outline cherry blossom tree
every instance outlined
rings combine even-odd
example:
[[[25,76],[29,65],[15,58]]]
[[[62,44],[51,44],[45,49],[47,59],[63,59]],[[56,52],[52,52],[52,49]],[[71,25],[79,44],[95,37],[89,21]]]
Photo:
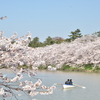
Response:
[[[19,100],[18,96],[20,96],[19,91],[20,93],[24,93],[29,99],[30,100],[36,100],[34,99],[33,99],[35,95],[42,94],[40,95],[45,95],[52,94],[54,89],[57,87],[53,86],[47,86],[43,85],[42,79],[38,78],[35,78],[35,77],[37,74],[38,68],[35,66],[33,66],[32,65],[36,62],[34,61],[32,62],[33,59],[32,59],[30,55],[31,55],[34,50],[34,49],[29,48],[28,45],[31,39],[31,33],[28,32],[28,34],[22,37],[18,38],[16,33],[9,38],[4,37],[3,34],[4,32],[1,31],[0,34],[0,63],[1,67],[6,67],[14,73],[13,77],[9,77],[2,74],[4,73],[0,72],[0,87],[1,85],[0,92],[0,96],[3,100],[7,100],[7,98],[9,99],[11,97],[16,98],[14,99]],[[28,66],[32,66],[32,67],[32,70],[28,69],[22,68],[19,70],[17,69],[19,65],[20,66],[25,64],[28,65]],[[29,78],[26,81],[25,78],[26,74]],[[15,92],[18,92],[17,96],[16,97]],[[14,43],[11,42],[14,41]],[[31,80],[35,79],[34,80],[34,81]],[[28,54],[29,52],[29,55],[26,54]],[[28,63],[27,61],[28,59]],[[23,99],[25,100],[25,98]],[[28,50],[28,53],[27,52]]]
[[[3,16],[5,17],[1,17],[0,20],[3,20],[7,18],[7,16]]]
[[[43,84],[42,79],[37,79],[35,77],[36,74],[39,66],[45,66],[43,67],[50,66],[48,67],[53,66],[55,71],[55,69],[57,69],[61,68],[64,64],[74,67],[76,67],[76,65],[80,65],[77,67],[83,67],[84,64],[92,64],[95,66],[93,67],[94,69],[97,65],[100,69],[100,37],[97,37],[93,35],[87,35],[80,38],[78,38],[73,41],[69,43],[68,42],[64,42],[60,44],[56,44],[50,45],[43,47],[34,48],[28,47],[28,45],[32,39],[30,31],[29,33],[21,37],[18,37],[17,33],[14,33],[10,38],[6,38],[3,31],[0,31],[0,66],[3,67],[9,68],[11,70],[15,73],[15,77],[10,78],[6,76],[1,72],[0,75],[1,80],[0,83],[1,88],[0,89],[0,95],[3,99],[7,97],[12,96],[16,98],[18,100],[17,96],[16,95],[15,96],[13,91],[19,91],[23,92],[27,95],[29,95],[30,100],[32,99],[31,97],[35,98],[34,97],[35,95],[40,94],[42,95],[45,94],[47,95],[52,93],[55,86],[52,86],[48,87],[44,85],[41,84]],[[33,70],[34,71],[27,69],[22,69],[22,67],[19,71],[17,70],[18,66],[25,66],[23,65],[31,66]],[[36,80],[37,81],[23,80],[23,79],[25,75],[26,75],[31,78],[36,79]],[[39,90],[36,88],[42,89],[41,91],[37,91]],[[16,84],[17,82],[17,85],[13,85]]]

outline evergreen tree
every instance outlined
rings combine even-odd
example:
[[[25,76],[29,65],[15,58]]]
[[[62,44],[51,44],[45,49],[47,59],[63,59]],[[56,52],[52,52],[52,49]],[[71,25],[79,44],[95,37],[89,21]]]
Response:
[[[46,41],[44,41],[44,44],[47,45],[51,45],[55,43],[55,40],[54,42],[50,36],[49,35],[47,39],[46,37]]]
[[[33,38],[33,40],[29,43],[29,47],[39,47],[40,41],[39,43],[39,39],[40,38],[37,37]]]
[[[69,35],[71,41],[76,40],[74,39],[78,38],[82,37],[82,34],[79,32],[81,32],[80,29],[76,29],[75,31],[71,31],[71,35]]]

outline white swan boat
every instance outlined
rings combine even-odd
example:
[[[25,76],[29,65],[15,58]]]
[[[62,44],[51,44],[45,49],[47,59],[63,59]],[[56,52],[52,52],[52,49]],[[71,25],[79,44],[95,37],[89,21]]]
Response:
[[[65,89],[70,88],[74,88],[76,86],[74,85],[63,84],[63,88]]]

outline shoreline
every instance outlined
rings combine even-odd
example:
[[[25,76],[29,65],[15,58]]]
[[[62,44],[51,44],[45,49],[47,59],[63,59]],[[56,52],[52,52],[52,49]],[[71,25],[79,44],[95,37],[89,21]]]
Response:
[[[100,73],[100,70],[96,71],[98,70],[87,70],[75,69],[68,69],[64,70],[58,70],[58,71],[71,72],[82,72],[95,73]]]
[[[55,71],[57,71],[70,72],[81,72],[94,73],[100,73],[100,70],[87,70],[75,69],[66,69],[64,70],[58,69]],[[40,71],[44,71],[42,70],[47,71],[49,70],[46,69],[37,69]],[[53,72],[55,72],[54,70]]]
[[[100,73],[100,70],[99,70],[93,69],[95,70],[90,69],[88,70],[84,69],[80,69],[76,68],[78,69],[74,68],[76,69],[68,68],[70,69],[59,69],[55,70],[58,71],[71,72],[82,72],[95,73]],[[8,69],[9,71],[10,68],[5,67],[7,68],[2,67],[1,69],[0,67],[0,70],[3,70]],[[45,68],[41,69],[41,68],[37,70],[42,71],[43,70],[48,71],[48,69],[47,68],[43,69]],[[29,67],[29,69],[33,69],[31,68]],[[19,67],[22,68],[24,67]],[[19,69],[19,68],[18,67],[18,69]],[[27,69],[27,68],[26,67],[26,69]]]

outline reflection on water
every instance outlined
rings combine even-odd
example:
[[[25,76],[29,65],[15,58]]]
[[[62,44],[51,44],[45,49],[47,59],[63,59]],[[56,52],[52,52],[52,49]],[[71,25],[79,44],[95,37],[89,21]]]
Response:
[[[63,89],[62,85],[56,85],[56,89],[52,92],[54,93],[50,95],[42,95],[44,96],[39,95],[35,96],[34,99],[41,100],[100,100],[100,74],[96,73],[92,73],[76,72],[63,72],[59,71],[55,72],[43,71],[39,71],[38,75],[35,77],[41,78],[43,82],[42,86],[43,85],[50,86],[54,84],[55,83],[64,84],[67,78],[68,79],[73,79],[74,83],[80,85],[80,86],[84,86],[87,88],[85,89],[84,89],[81,87],[76,86],[75,88],[65,89]],[[7,70],[1,70],[1,72],[2,72],[9,76],[12,76],[11,72]],[[22,98],[18,100],[28,100],[28,98],[22,95],[22,96],[19,97]],[[14,100],[13,98],[12,100]]]
[[[64,88],[61,90],[65,91],[68,91],[74,89],[76,87],[71,87],[73,88]]]

